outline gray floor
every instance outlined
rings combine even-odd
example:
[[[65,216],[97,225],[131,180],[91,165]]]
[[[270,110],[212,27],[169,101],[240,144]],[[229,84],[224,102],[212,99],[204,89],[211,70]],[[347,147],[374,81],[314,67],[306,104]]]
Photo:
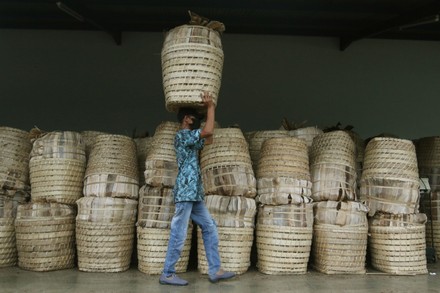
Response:
[[[327,275],[310,270],[306,275],[296,275],[274,276],[261,274],[253,267],[246,273],[231,280],[216,284],[211,284],[208,280],[206,275],[200,275],[195,269],[180,275],[191,283],[185,287],[176,287],[160,285],[158,281],[158,276],[148,276],[133,268],[125,272],[117,273],[87,273],[72,269],[49,272],[35,272],[23,270],[17,267],[0,268],[0,292],[61,292],[65,293],[82,292],[146,292],[150,293],[159,292],[228,292],[251,293],[264,292],[268,293],[283,292],[395,292],[440,292],[440,263],[428,264],[428,274],[413,276],[391,276],[369,269],[366,275]]]

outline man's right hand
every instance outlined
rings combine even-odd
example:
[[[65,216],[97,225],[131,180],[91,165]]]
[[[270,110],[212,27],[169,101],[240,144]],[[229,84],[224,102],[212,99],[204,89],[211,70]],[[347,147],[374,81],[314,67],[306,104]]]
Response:
[[[201,93],[202,102],[205,108],[215,107],[214,106],[213,100],[211,94],[207,91],[203,91],[205,92]]]

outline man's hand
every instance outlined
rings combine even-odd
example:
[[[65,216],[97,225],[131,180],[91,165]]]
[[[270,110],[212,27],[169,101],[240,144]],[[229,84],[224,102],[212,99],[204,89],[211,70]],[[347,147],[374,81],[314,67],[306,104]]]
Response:
[[[212,97],[210,93],[206,91],[205,90],[202,94],[201,92],[202,103],[205,108],[215,107],[214,106],[214,105]]]

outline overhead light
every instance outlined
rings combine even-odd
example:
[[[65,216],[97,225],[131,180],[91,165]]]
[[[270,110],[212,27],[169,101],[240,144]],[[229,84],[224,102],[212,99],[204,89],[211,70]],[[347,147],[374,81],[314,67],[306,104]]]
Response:
[[[401,30],[417,26],[434,23],[439,21],[440,19],[439,15],[438,14],[428,18],[425,18],[417,22],[412,23],[404,25],[402,25],[398,28]]]
[[[64,12],[68,14],[78,20],[82,22],[86,21],[85,20],[85,18],[80,14],[62,2],[58,1],[60,2],[56,2],[57,7]]]

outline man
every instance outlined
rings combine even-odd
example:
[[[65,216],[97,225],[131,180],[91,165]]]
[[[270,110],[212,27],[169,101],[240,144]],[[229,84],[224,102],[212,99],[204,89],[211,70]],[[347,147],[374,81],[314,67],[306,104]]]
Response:
[[[234,277],[235,273],[223,271],[218,250],[218,233],[216,225],[204,203],[204,194],[199,163],[198,154],[205,144],[211,144],[213,140],[213,136],[215,116],[215,107],[209,93],[205,92],[202,95],[202,102],[207,111],[207,115],[206,122],[203,129],[199,129],[201,120],[204,117],[192,108],[180,108],[178,114],[178,119],[181,124],[181,129],[177,132],[174,143],[176,152],[178,168],[178,173],[174,189],[175,212],[171,224],[170,238],[163,272],[159,280],[160,284],[184,286],[189,282],[178,277],[175,273],[175,266],[180,256],[187,234],[188,223],[190,218],[201,228],[208,265],[208,273],[210,282],[216,282]]]

